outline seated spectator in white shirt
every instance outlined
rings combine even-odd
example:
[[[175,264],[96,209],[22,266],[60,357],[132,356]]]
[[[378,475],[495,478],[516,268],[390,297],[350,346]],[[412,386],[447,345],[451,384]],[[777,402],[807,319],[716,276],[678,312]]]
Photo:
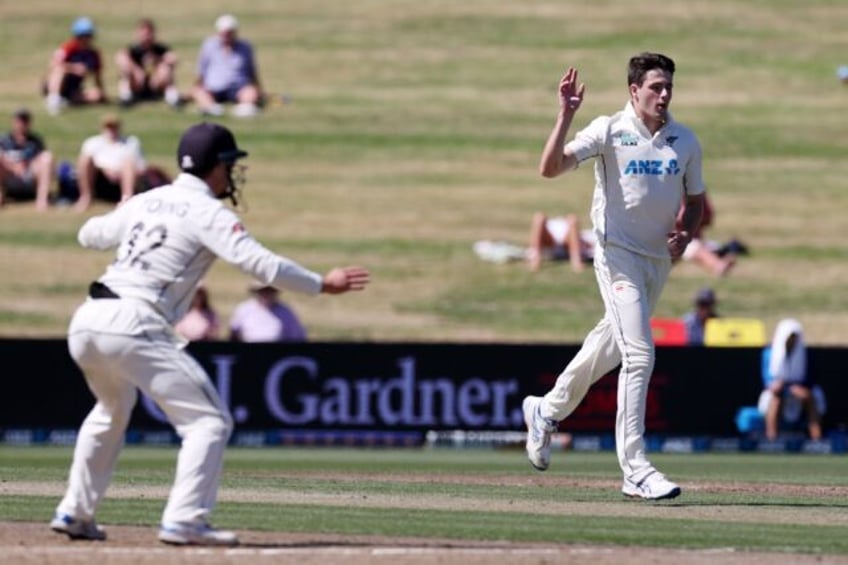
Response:
[[[232,341],[245,342],[267,342],[306,341],[307,337],[306,331],[296,315],[290,308],[279,300],[279,291],[274,287],[258,283],[251,286],[250,290],[252,297],[238,305],[233,314],[230,325],[230,337]]]
[[[121,132],[121,120],[115,115],[111,114],[104,117],[101,122],[101,133],[88,138],[83,142],[78,161],[77,169],[79,193],[76,209],[81,212],[89,207],[93,198],[117,203],[125,201],[137,191],[140,178],[148,168],[141,149],[141,143],[136,136],[124,136]]]

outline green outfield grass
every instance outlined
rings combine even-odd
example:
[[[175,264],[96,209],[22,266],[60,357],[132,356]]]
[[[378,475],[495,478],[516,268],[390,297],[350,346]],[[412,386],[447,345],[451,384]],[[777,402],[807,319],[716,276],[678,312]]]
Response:
[[[848,482],[842,457],[747,454],[654,455],[653,462],[682,485],[685,493],[677,500],[652,503],[624,500],[618,491],[620,476],[613,453],[555,453],[551,470],[543,475],[530,469],[521,450],[395,450],[307,449],[282,448],[276,449],[231,449],[227,454],[221,499],[213,517],[220,526],[248,530],[450,538],[460,540],[500,540],[518,542],[588,543],[686,548],[727,548],[804,553],[847,554],[846,521]],[[0,520],[47,521],[61,494],[71,456],[69,448],[0,448],[0,475],[4,480],[0,498]],[[98,515],[101,523],[156,526],[175,465],[175,449],[129,448],[123,452],[111,490]]]
[[[198,46],[220,12],[231,11],[240,17],[243,35],[256,44],[263,81],[271,95],[288,94],[290,103],[273,105],[257,120],[222,119],[250,152],[247,227],[274,249],[321,270],[347,261],[372,268],[374,285],[364,294],[336,299],[288,297],[316,339],[392,340],[579,341],[603,312],[591,272],[576,276],[560,263],[532,276],[519,265],[498,266],[478,261],[470,247],[478,239],[524,240],[533,211],[576,212],[587,224],[592,182],[590,166],[564,179],[546,181],[537,174],[537,162],[556,110],[555,84],[568,65],[577,65],[588,90],[575,130],[596,114],[616,112],[626,102],[625,67],[628,56],[645,49],[665,51],[678,61],[673,110],[678,119],[694,127],[703,142],[705,174],[717,211],[714,239],[742,238],[753,251],[726,280],[715,281],[692,265],[677,266],[657,310],[660,317],[684,314],[696,289],[710,283],[717,288],[722,314],[762,318],[770,329],[782,316],[799,317],[812,344],[845,344],[848,333],[844,283],[848,278],[848,251],[844,245],[848,140],[843,131],[848,89],[835,79],[835,67],[848,62],[844,29],[848,5],[827,0],[695,0],[691,2],[542,0],[514,3],[490,0],[468,2],[392,0],[345,3],[328,0],[242,0],[179,4],[165,0],[131,0],[116,5],[89,0],[70,3],[36,0],[3,5],[1,23],[0,121],[22,104],[35,110],[35,125],[59,160],[75,158],[82,139],[95,132],[103,108],[70,111],[58,118],[48,117],[36,90],[52,50],[66,37],[72,19],[83,12],[95,17],[106,62],[107,89],[116,93],[115,51],[129,40],[135,19],[143,15],[156,19],[161,37],[180,54],[179,84],[189,87]],[[78,249],[74,235],[85,218],[60,209],[41,216],[28,206],[9,206],[0,215],[0,336],[61,336],[88,283],[109,263],[110,255]],[[126,131],[140,136],[149,160],[175,172],[173,152],[179,132],[198,119],[191,106],[177,114],[160,104],[122,111]],[[225,320],[246,293],[247,280],[229,266],[217,265],[207,278],[213,299]]]

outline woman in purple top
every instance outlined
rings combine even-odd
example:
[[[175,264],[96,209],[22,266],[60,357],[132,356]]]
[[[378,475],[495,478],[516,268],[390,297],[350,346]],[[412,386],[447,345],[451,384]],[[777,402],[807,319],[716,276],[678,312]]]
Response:
[[[231,341],[254,342],[306,341],[307,337],[305,329],[293,311],[279,300],[279,290],[272,286],[262,285],[251,286],[252,298],[238,305],[235,310],[230,324],[231,336]]]

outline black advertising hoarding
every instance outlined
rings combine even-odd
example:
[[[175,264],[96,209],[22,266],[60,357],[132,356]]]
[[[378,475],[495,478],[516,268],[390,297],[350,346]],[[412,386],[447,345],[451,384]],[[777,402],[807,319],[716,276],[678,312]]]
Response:
[[[447,430],[524,430],[520,404],[525,395],[545,393],[579,347],[567,345],[363,343],[248,344],[213,342],[192,344],[190,351],[206,369],[235,418],[237,430],[377,430],[408,431]],[[760,350],[743,348],[672,348],[659,348],[649,394],[646,428],[649,434],[735,436],[734,416],[741,406],[755,404],[760,391]],[[68,353],[64,340],[0,340],[0,355],[6,360],[0,404],[0,429],[76,429],[94,402]],[[613,430],[616,407],[617,374],[611,373],[600,380],[560,429],[577,433],[609,433]],[[810,348],[810,355],[828,399],[829,410],[824,424],[831,427],[848,425],[848,380],[838,373],[848,350]],[[129,423],[132,430],[169,430],[154,404],[141,398]]]

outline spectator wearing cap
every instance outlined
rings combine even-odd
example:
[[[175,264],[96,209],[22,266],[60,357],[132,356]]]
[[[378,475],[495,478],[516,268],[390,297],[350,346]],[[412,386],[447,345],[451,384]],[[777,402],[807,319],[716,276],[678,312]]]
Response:
[[[223,103],[234,103],[233,114],[240,117],[249,117],[256,114],[264,99],[252,44],[238,37],[238,22],[232,14],[224,14],[217,18],[215,25],[217,34],[209,37],[202,44],[198,58],[196,83],[193,90],[193,98],[200,112],[206,115],[219,116],[224,113]]]
[[[93,21],[87,17],[80,17],[74,21],[71,29],[72,38],[65,42],[54,52],[48,72],[45,88],[47,110],[51,115],[55,115],[68,105],[77,105],[106,102],[106,96],[102,78],[102,59],[99,49],[94,45],[95,29]],[[91,78],[94,85],[85,86],[86,78]]]
[[[42,138],[31,130],[32,116],[28,109],[22,107],[13,114],[11,131],[0,139],[0,174],[2,178],[0,185],[0,205],[4,204],[6,199],[25,200],[35,200],[36,210],[43,211],[48,208],[54,169],[53,154],[47,150]]]
[[[683,316],[683,320],[686,330],[687,340],[690,345],[703,345],[704,341],[704,331],[707,320],[711,318],[715,318],[719,317],[716,308],[717,303],[714,291],[709,288],[703,288],[696,293],[693,304],[694,308]]]
[[[126,136],[122,134],[120,117],[113,114],[108,114],[101,119],[101,132],[88,138],[83,142],[78,160],[77,170],[79,193],[76,209],[81,212],[89,207],[93,198],[115,203],[122,202],[128,199],[140,189],[140,178],[147,172],[147,164],[142,152],[141,143],[136,136]]]
[[[307,337],[305,329],[292,309],[279,300],[279,290],[273,286],[257,283],[250,285],[251,298],[237,305],[230,322],[230,335],[231,341],[252,343],[261,342],[301,342],[306,341]]]

